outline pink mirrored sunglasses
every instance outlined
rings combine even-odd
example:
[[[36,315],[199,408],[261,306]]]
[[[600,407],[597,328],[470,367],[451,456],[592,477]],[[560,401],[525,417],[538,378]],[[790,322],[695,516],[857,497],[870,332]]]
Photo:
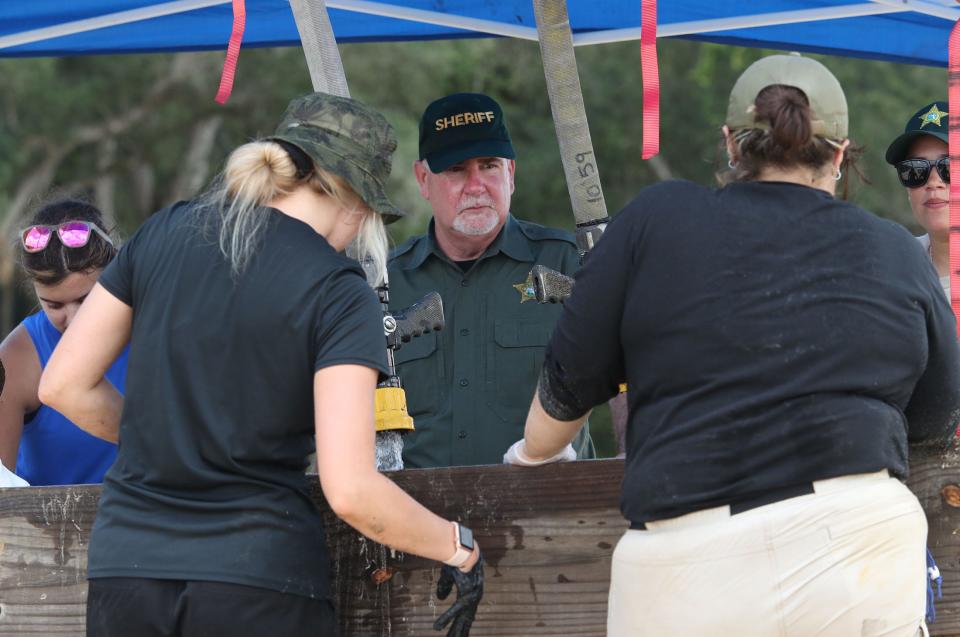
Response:
[[[21,231],[20,236],[23,249],[29,253],[35,253],[44,250],[49,244],[51,238],[55,231],[63,246],[70,248],[81,248],[87,245],[93,231],[109,244],[113,246],[113,241],[107,233],[92,222],[80,220],[69,220],[56,225],[32,225]]]

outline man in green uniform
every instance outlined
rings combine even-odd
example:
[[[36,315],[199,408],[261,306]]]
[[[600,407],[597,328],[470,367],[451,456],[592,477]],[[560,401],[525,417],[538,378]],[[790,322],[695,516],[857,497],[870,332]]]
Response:
[[[524,422],[536,385],[546,345],[562,307],[537,304],[529,271],[537,263],[571,275],[580,264],[572,234],[516,219],[510,212],[515,170],[514,151],[499,103],[483,94],[455,94],[434,101],[426,108],[420,123],[419,160],[413,166],[421,194],[432,206],[433,216],[426,235],[413,238],[397,248],[391,256],[389,275],[392,309],[404,308],[433,289],[442,295],[447,327],[403,345],[395,356],[416,430],[404,439],[404,463],[407,468],[501,463],[504,452],[523,434]],[[573,444],[578,457],[595,457],[587,425]]]

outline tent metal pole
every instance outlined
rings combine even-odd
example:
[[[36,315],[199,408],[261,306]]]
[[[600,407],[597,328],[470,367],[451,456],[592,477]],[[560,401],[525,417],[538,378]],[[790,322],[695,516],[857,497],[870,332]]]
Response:
[[[658,32],[661,37],[668,37],[797,23],[896,13],[913,12],[954,21],[960,16],[957,9],[927,0],[869,0],[865,2],[845,6],[770,13],[712,20],[692,21],[659,25]],[[156,5],[89,18],[0,37],[0,50],[55,38],[231,3],[230,0],[176,0]],[[363,0],[328,0],[327,7],[336,9],[507,37],[537,41],[535,28],[439,12],[410,8],[386,3]],[[637,27],[574,34],[574,45],[578,46],[636,40],[640,40],[641,28]]]
[[[0,37],[0,50],[42,41],[151,19],[230,3],[231,0],[175,0],[156,5],[89,18]],[[331,8],[459,29],[533,41],[537,41],[536,28],[527,27],[433,11],[414,9],[385,3],[360,0],[330,0],[326,5]]]
[[[960,10],[957,9],[953,2],[951,6],[927,0],[869,0],[875,4],[893,7],[898,7],[912,12],[940,18],[954,22],[960,17]]]
[[[870,2],[854,4],[846,6],[748,15],[721,19],[692,21],[676,23],[659,23],[658,28],[658,37],[668,37],[791,24],[895,13],[910,12],[900,0],[871,0]],[[574,34],[574,45],[576,46],[640,40],[642,28],[638,27],[589,32]],[[879,6],[878,1],[886,5],[889,1],[889,6]]]
[[[331,8],[392,18],[414,22],[436,25],[489,34],[533,41],[538,41],[536,28],[528,27],[440,12],[410,8],[386,3],[363,0],[328,0],[326,4]]]
[[[0,37],[0,49],[8,48],[81,33],[195,10],[225,4],[230,4],[230,0],[176,0],[137,9],[128,10],[18,33]]]

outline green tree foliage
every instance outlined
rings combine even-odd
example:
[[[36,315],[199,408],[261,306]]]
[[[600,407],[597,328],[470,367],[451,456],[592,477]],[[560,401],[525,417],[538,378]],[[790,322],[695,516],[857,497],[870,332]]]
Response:
[[[0,105],[0,204],[6,213],[1,227],[8,235],[31,206],[53,189],[94,198],[128,234],[154,209],[196,193],[216,171],[231,148],[248,139],[269,133],[290,96],[311,90],[300,49],[249,49],[242,52],[235,93],[225,108],[212,102],[222,62],[222,53],[1,60],[2,93]],[[411,178],[410,165],[417,155],[417,118],[427,102],[451,91],[485,91],[503,102],[518,152],[516,213],[552,225],[573,225],[536,43],[498,39],[345,45],[342,52],[352,94],[380,108],[396,126],[400,142],[390,191],[412,217],[395,228],[398,241],[423,228],[429,215]],[[643,186],[668,176],[709,183],[718,165],[718,141],[728,92],[736,76],[752,61],[768,52],[687,41],[664,40],[659,43],[662,92],[661,155],[647,163],[640,159],[642,93],[638,45],[631,43],[585,47],[577,51],[584,96],[608,205],[615,212]],[[910,224],[905,198],[882,159],[882,151],[917,106],[945,95],[944,70],[839,58],[821,58],[841,78],[851,106],[851,136],[866,147],[864,166],[874,185],[856,190],[854,198],[877,213]]]
[[[243,49],[233,96],[226,107],[213,102],[224,54],[215,53],[0,60],[0,242],[0,326],[5,334],[33,303],[32,295],[15,296],[17,277],[11,247],[29,209],[53,192],[90,197],[129,236],[150,213],[175,201],[195,195],[216,174],[230,150],[250,139],[270,133],[289,99],[312,88],[301,49]],[[388,190],[397,203],[411,214],[391,229],[395,243],[424,230],[431,215],[416,186],[410,166],[417,156],[418,118],[427,102],[450,92],[475,91],[491,93],[504,107],[518,154],[517,185],[513,208],[517,216],[568,229],[574,226],[536,43],[500,38],[402,43],[354,44],[340,47],[352,95],[379,108],[395,126],[400,142]],[[651,161],[641,161],[642,91],[638,44],[628,43],[579,48],[577,55],[584,97],[608,208],[612,214],[628,202],[640,188],[663,178],[681,178],[709,184],[726,159],[719,152],[720,131],[732,82],[749,63],[769,52],[690,41],[660,40],[661,154]],[[886,146],[918,107],[947,95],[945,70],[871,61],[820,57],[844,85],[851,112],[851,137],[866,148],[862,166],[873,185],[854,187],[851,197],[862,206],[916,230],[903,190],[882,158]]]
[[[435,97],[454,91],[483,91],[495,96],[504,106],[518,154],[517,187],[513,207],[517,214],[551,225],[572,227],[572,218],[537,45],[526,41],[492,39],[463,41],[348,45],[342,50],[353,95],[380,107],[398,128],[401,146],[395,164],[392,192],[412,216],[393,230],[397,241],[423,230],[430,214],[416,192],[409,167],[416,154],[417,119],[424,105]],[[720,151],[720,134],[730,89],[741,71],[756,59],[774,52],[679,40],[664,40],[659,43],[661,88],[661,155],[647,162],[640,159],[642,128],[642,88],[638,44],[626,43],[578,48],[577,55],[583,92],[607,203],[612,214],[626,203],[644,186],[664,178],[688,179],[702,183],[714,183],[717,170],[725,166],[725,156]],[[882,157],[887,144],[902,130],[905,119],[926,102],[945,98],[946,72],[942,69],[814,55],[834,71],[845,88],[850,107],[852,139],[866,149],[859,166],[871,183],[867,185],[851,178],[849,198],[881,216],[894,219],[919,232],[911,216],[905,194]]]

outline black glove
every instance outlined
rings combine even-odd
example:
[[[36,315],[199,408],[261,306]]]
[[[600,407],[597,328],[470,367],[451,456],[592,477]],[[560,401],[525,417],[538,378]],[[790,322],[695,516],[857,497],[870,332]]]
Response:
[[[483,594],[484,577],[483,572],[483,558],[481,554],[472,569],[466,573],[457,568],[446,565],[442,567],[441,572],[437,585],[437,597],[441,600],[445,600],[450,593],[454,584],[456,584],[458,592],[456,601],[434,622],[434,630],[441,631],[452,622],[446,637],[468,637],[471,626],[475,618],[477,608]]]

